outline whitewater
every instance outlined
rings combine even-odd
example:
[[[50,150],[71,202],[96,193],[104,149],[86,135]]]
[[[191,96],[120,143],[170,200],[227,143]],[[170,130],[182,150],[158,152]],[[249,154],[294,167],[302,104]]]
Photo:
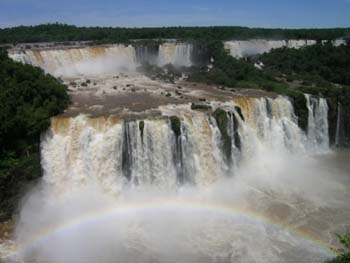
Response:
[[[28,192],[22,201],[14,235],[15,245],[2,256],[5,262],[320,262],[335,256],[334,248],[338,245],[335,234],[350,228],[349,179],[346,166],[338,166],[339,154],[329,146],[327,99],[305,94],[308,113],[308,126],[305,132],[298,125],[292,102],[288,97],[261,95],[257,96],[241,95],[219,99],[212,97],[207,103],[211,110],[194,110],[189,102],[156,104],[157,115],[146,112],[140,115],[103,114],[99,117],[80,114],[58,116],[52,119],[50,128],[41,138],[41,162],[44,175],[40,183]],[[100,51],[88,48],[77,51],[72,50],[29,52],[20,58],[42,67],[48,72],[68,78],[99,73],[115,75],[117,70],[133,71],[139,56],[131,47],[123,47],[122,51],[114,46]],[[169,44],[160,48],[157,62],[191,66],[191,46]],[[198,92],[188,92],[194,97]],[[142,79],[144,89],[146,81]]]

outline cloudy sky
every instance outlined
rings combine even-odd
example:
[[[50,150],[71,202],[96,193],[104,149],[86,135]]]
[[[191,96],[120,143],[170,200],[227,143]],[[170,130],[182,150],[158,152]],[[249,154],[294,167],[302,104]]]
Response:
[[[181,26],[235,25],[255,27],[286,27],[290,28],[311,27],[350,27],[350,0],[244,0],[240,1],[232,0],[174,0],[170,1],[150,0],[32,0],[0,0],[0,27],[9,27],[19,25],[32,25],[51,22],[60,22],[70,24],[92,26],[152,27],[157,26]]]

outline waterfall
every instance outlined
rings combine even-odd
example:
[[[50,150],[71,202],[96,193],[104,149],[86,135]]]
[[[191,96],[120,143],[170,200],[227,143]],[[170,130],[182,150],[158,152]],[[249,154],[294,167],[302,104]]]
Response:
[[[118,72],[135,70],[136,66],[136,55],[135,50],[132,46],[116,45],[109,46],[84,47],[80,48],[71,48],[34,50],[26,50],[18,55],[18,53],[10,52],[9,56],[15,60],[31,64],[43,68],[46,72],[58,77],[74,77],[83,75],[88,76],[95,76],[103,74],[112,74]]]
[[[342,228],[347,217],[348,203],[343,178],[339,183],[321,166],[323,161],[314,163],[316,158],[308,156],[324,142],[308,138],[313,133],[305,134],[298,126],[291,101],[285,96],[267,97],[250,97],[238,96],[226,101],[210,101],[211,110],[192,110],[190,104],[166,105],[157,108],[161,114],[156,116],[131,115],[123,119],[115,117],[90,117],[86,116],[66,117],[59,116],[52,119],[50,128],[42,137],[41,146],[42,166],[44,173],[41,183],[25,200],[16,230],[18,248],[15,254],[9,256],[9,262],[17,258],[25,262],[63,262],[110,261],[116,258],[126,261],[145,261],[170,262],[180,258],[180,261],[219,262],[258,262],[264,257],[270,262],[297,262],[300,257],[309,261],[327,258],[328,254],[283,227],[287,223],[290,228],[312,230],[321,223],[324,227],[316,235],[326,242],[335,221],[323,221],[326,215],[333,219],[334,210],[341,215],[337,219]],[[323,99],[306,95],[311,118],[310,129],[327,119],[327,102]],[[276,222],[276,226],[250,214]],[[329,206],[329,214],[324,214]]]
[[[57,77],[97,76],[105,74],[114,74],[119,72],[134,71],[139,64],[147,63],[160,66],[168,64],[172,64],[176,66],[184,66],[188,67],[192,65],[192,58],[193,47],[191,44],[177,43],[166,43],[159,45],[124,45],[120,44],[116,45],[100,46],[73,47],[41,49],[13,50],[9,52],[9,56],[16,61],[40,67],[49,73]]]
[[[159,50],[158,65],[161,66],[168,64],[172,64],[176,66],[184,66],[188,67],[192,65],[191,57],[193,48],[193,46],[189,44],[180,44],[167,43],[160,45]]]
[[[143,64],[147,63],[152,65],[156,65],[158,62],[159,45],[135,45],[136,57],[137,61],[139,64]]]
[[[323,152],[329,150],[329,142],[328,119],[328,106],[326,98],[321,98],[315,97],[311,95],[306,94],[307,106],[309,112],[308,119],[308,127],[307,134],[309,143],[309,147],[310,147],[317,151]]]
[[[282,47],[293,48],[298,49],[307,46],[316,44],[316,40],[274,40],[254,39],[249,40],[242,40],[228,41],[224,43],[226,49],[230,51],[230,54],[234,57],[239,58],[261,54],[266,53],[264,52],[269,52],[273,49],[282,48]]]
[[[279,153],[290,152],[303,152],[306,148],[306,138],[297,125],[292,105],[288,98],[280,96],[276,98],[238,98],[233,101],[218,105],[214,103],[213,107],[224,112],[222,123],[206,112],[190,110],[190,106],[174,108],[181,127],[174,126],[173,119],[165,114],[162,118],[126,121],[110,118],[89,118],[82,116],[71,118],[62,118],[58,117],[53,119],[50,131],[42,142],[43,168],[45,172],[45,181],[56,188],[65,187],[68,181],[73,188],[89,181],[98,181],[108,189],[117,193],[128,185],[135,187],[139,185],[155,185],[161,188],[172,188],[182,184],[207,185],[224,176],[233,176],[241,162],[253,159],[267,148]],[[308,97],[308,104],[310,108],[309,142],[319,144],[322,149],[327,145],[326,133],[327,107],[325,100]],[[319,134],[314,128],[319,127]]]

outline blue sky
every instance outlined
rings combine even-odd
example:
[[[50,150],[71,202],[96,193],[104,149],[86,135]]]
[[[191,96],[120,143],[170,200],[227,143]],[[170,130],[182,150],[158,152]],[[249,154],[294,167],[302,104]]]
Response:
[[[286,27],[290,28],[313,27],[350,27],[350,0],[291,0],[287,1],[277,0],[245,0],[241,1],[229,0],[174,0],[170,1],[150,0],[74,0],[0,0],[0,27],[9,27],[19,25],[31,25],[52,22],[61,22],[70,24],[90,26],[121,26],[126,27],[183,26],[234,25],[257,27]]]

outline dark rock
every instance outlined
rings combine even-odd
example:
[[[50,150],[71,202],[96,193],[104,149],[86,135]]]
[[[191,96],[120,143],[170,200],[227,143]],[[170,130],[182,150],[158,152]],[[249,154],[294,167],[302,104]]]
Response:
[[[144,127],[145,125],[144,121],[140,121],[139,123],[139,127],[141,135],[141,139],[143,140]]]
[[[235,105],[235,109],[239,116],[240,116],[241,120],[245,121],[245,119],[242,113],[242,111],[240,107],[236,106]]]
[[[191,105],[191,109],[194,110],[210,110],[213,108],[209,105],[201,104],[192,103]]]
[[[232,147],[230,134],[229,136],[228,131],[228,116],[226,111],[222,109],[218,108],[213,114],[214,119],[215,117],[216,122],[221,134],[221,149],[224,155],[227,162],[231,162]]]
[[[177,138],[178,137],[181,135],[181,122],[179,118],[180,117],[174,116],[172,116],[169,118],[171,123],[171,127],[173,131]]]

